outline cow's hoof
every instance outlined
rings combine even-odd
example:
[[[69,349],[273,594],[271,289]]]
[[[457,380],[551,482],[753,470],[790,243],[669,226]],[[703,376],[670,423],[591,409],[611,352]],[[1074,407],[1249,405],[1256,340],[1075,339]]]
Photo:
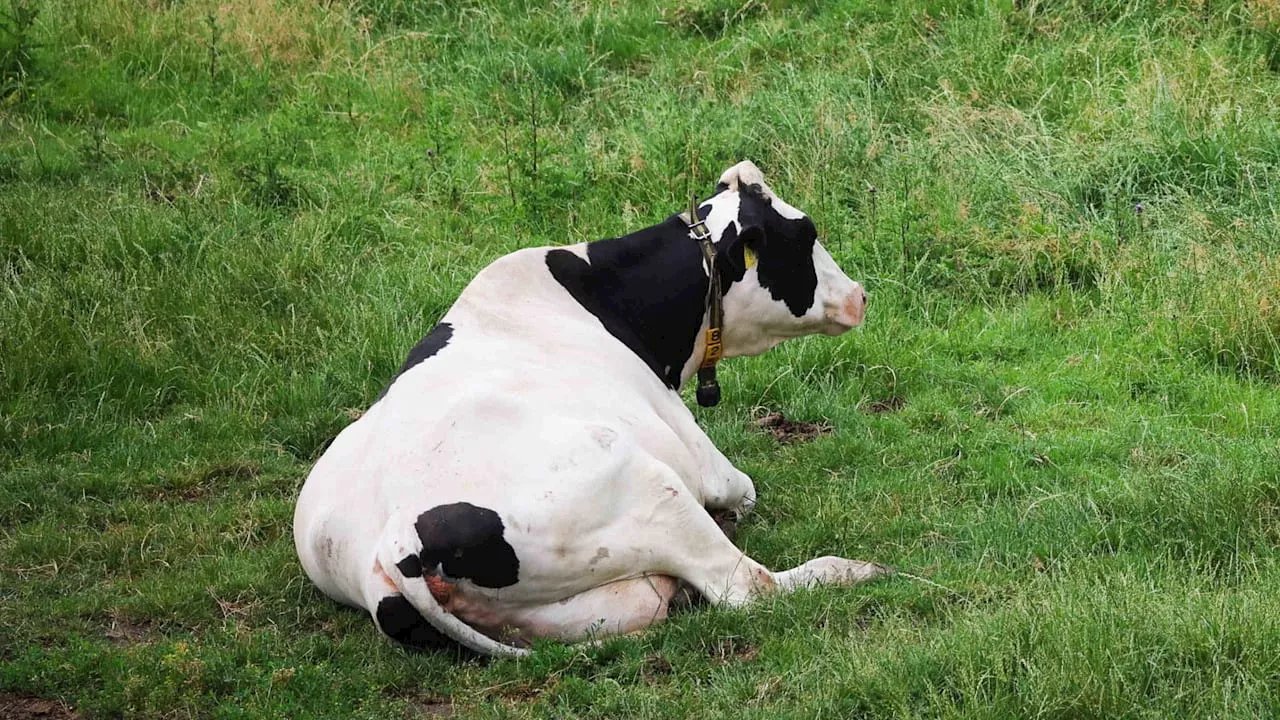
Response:
[[[775,578],[780,588],[791,590],[827,585],[847,586],[864,582],[892,574],[893,570],[886,566],[875,563],[830,556],[824,556],[810,561],[790,570],[776,574]]]
[[[893,575],[895,571],[892,567],[878,563],[854,560],[843,560],[844,567],[838,582],[842,584],[851,584],[864,582]]]

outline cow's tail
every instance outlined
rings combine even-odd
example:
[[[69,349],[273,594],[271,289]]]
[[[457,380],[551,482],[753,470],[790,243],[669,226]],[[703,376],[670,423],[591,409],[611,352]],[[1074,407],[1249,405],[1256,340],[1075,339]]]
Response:
[[[383,571],[411,606],[437,631],[452,640],[478,653],[491,656],[523,656],[529,654],[529,650],[507,645],[482,634],[442,607],[430,591],[424,577],[406,577],[397,564],[397,555],[403,555],[388,532],[379,544],[378,559]]]

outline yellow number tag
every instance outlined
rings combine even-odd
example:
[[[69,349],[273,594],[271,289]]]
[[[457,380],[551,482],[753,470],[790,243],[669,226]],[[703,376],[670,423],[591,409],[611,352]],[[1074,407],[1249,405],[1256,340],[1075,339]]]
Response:
[[[746,268],[748,269],[752,268],[756,265],[757,259],[755,252],[750,249],[744,247],[744,259]]]

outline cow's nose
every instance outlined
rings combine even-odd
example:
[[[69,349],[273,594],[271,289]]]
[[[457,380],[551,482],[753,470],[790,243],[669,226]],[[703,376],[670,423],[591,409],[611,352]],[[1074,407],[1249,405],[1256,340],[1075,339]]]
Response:
[[[846,316],[852,320],[852,325],[856,326],[862,322],[864,318],[867,300],[867,296],[864,289],[858,284],[855,284],[854,292],[850,293],[849,297],[846,302],[845,312]]]
[[[837,334],[858,325],[863,321],[867,300],[867,295],[859,283],[855,283],[836,310],[828,315],[829,319],[835,324]]]

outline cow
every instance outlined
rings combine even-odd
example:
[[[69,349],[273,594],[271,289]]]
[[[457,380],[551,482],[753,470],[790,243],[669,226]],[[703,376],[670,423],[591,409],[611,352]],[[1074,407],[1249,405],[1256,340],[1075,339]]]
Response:
[[[307,576],[330,598],[369,612],[381,632],[410,647],[457,643],[485,655],[522,655],[540,638],[586,641],[642,629],[665,618],[678,598],[692,596],[736,608],[765,593],[864,581],[889,572],[879,564],[827,556],[784,571],[772,571],[738,549],[712,514],[742,519],[757,501],[754,483],[714,446],[680,396],[680,387],[699,374],[698,401],[713,405],[719,392],[713,378],[717,358],[760,354],[787,339],[810,334],[838,335],[862,323],[868,299],[860,284],[849,279],[819,242],[812,219],[776,196],[754,164],[744,160],[722,173],[713,195],[685,214],[621,237],[570,246],[522,249],[497,259],[476,275],[436,326],[422,339],[372,407],[339,434],[314,465],[299,495],[294,520],[295,547]]]

